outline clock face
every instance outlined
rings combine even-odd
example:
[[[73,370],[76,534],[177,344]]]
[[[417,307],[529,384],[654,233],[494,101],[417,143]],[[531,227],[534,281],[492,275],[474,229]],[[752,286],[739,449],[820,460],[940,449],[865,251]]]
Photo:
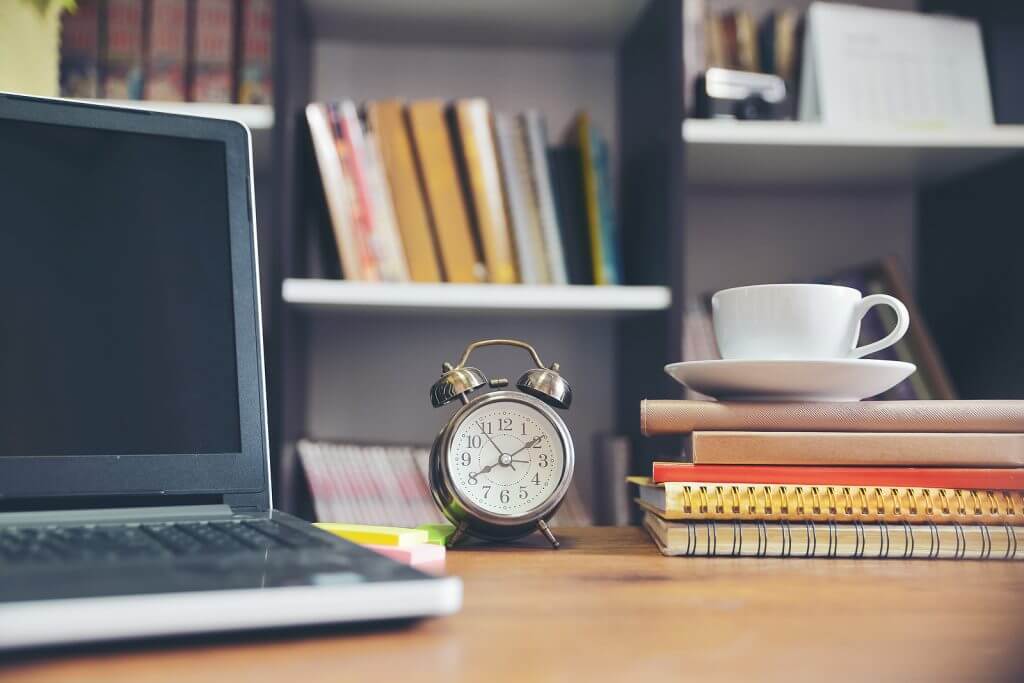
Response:
[[[536,407],[513,400],[500,400],[488,403],[466,414],[456,428],[446,457],[451,480],[462,498],[493,514],[512,517],[524,516],[544,504],[556,490],[564,474],[566,465],[565,447],[554,424]]]

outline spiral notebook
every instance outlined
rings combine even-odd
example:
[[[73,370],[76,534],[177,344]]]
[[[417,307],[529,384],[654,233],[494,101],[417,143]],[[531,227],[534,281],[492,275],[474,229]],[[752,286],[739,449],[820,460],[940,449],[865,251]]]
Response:
[[[654,484],[647,477],[630,477],[629,481],[639,487],[638,503],[643,509],[667,520],[732,521],[763,521],[864,523],[959,524],[971,525],[988,524],[1012,525],[1024,523],[1024,498],[1020,492],[1011,491],[900,487],[812,486],[729,483],[713,484],[677,482]]]
[[[1005,525],[991,526],[983,525],[889,524],[884,522],[843,524],[834,522],[723,522],[709,521],[669,522],[648,511],[644,519],[644,525],[662,554],[672,556],[800,558],[897,559],[944,559],[1011,560],[1024,558],[1024,527]]]

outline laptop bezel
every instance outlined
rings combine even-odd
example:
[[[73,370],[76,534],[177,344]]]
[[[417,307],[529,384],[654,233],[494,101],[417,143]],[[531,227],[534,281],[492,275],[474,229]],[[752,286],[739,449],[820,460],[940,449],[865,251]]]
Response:
[[[176,496],[208,494],[243,494],[260,509],[270,508],[269,446],[267,432],[255,214],[251,174],[251,138],[248,128],[238,122],[71,101],[0,93],[0,127],[4,119],[133,133],[216,141],[224,143],[227,180],[228,214],[241,451],[236,453],[213,453],[81,455],[24,455],[0,452],[0,501],[79,496],[156,496],[172,505]]]

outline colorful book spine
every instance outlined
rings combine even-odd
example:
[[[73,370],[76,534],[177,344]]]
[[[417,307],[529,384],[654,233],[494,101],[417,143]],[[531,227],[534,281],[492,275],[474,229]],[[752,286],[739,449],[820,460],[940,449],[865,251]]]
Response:
[[[717,484],[724,483],[819,486],[888,487],[911,487],[965,489],[1024,490],[1024,469],[1008,468],[880,467],[834,467],[754,465],[719,465],[670,462],[654,462],[652,479],[654,483],[683,482],[698,484]]]
[[[584,190],[592,254],[592,266],[594,270],[594,283],[600,285],[614,285],[620,283],[615,251],[614,218],[611,212],[610,184],[608,180],[607,151],[592,125],[589,116],[585,112],[578,115],[575,125],[577,144],[580,150]]]
[[[232,102],[234,98],[233,77],[233,36],[235,3],[231,0],[196,0],[195,10],[193,67],[190,100],[202,102]]]
[[[62,97],[85,98],[94,98],[99,96],[99,0],[78,0],[76,11],[62,14],[61,52],[60,65],[60,92]]]
[[[362,281],[381,281],[380,260],[373,241],[373,233],[368,201],[364,189],[360,187],[359,180],[362,176],[352,142],[352,135],[358,126],[358,120],[347,119],[338,103],[327,105],[342,170],[342,175],[348,199],[349,215],[358,248]]]
[[[151,0],[149,16],[148,67],[145,82],[145,98],[149,100],[184,101],[187,96],[187,0]]]
[[[237,102],[245,104],[271,104],[273,95],[272,66],[273,4],[272,0],[242,0],[241,9],[242,15],[241,56]]]
[[[103,63],[103,80],[102,95],[107,98],[139,100],[144,95],[143,66],[143,5],[136,0],[106,0],[106,47]]]
[[[510,116],[500,113],[495,116],[495,135],[505,192],[509,223],[511,228],[521,282],[525,284],[543,284],[545,271],[535,255],[543,248],[535,243],[537,237],[532,229],[529,211],[527,189],[524,185],[517,160],[516,143],[517,131],[513,120]]]
[[[569,283],[560,226],[553,193],[552,179],[547,156],[547,133],[545,119],[538,110],[529,110],[519,116],[519,125],[525,137],[530,173],[530,179],[536,198],[540,224],[543,232],[544,250],[551,282],[557,285],[564,285]]]

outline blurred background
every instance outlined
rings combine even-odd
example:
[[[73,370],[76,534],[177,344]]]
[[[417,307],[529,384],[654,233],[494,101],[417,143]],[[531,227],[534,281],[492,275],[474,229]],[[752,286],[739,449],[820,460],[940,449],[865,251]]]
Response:
[[[639,439],[639,399],[684,396],[660,369],[669,362],[717,357],[707,298],[720,287],[769,282],[835,282],[896,295],[911,305],[914,332],[884,356],[917,362],[920,372],[884,398],[1020,398],[1024,393],[1024,275],[1019,265],[1024,239],[1018,196],[1024,172],[1024,6],[1010,2],[881,0],[853,6],[792,0],[68,0],[6,0],[0,4],[0,89],[242,120],[252,131],[275,488],[280,507],[310,517],[393,524],[421,523],[434,514],[424,484],[425,449],[450,413],[430,408],[428,390],[446,361],[455,362],[470,340],[517,337],[533,343],[545,362],[559,361],[577,396],[567,417],[579,455],[575,490],[558,518],[564,524],[625,524],[630,516],[622,477],[660,459],[686,457],[680,441]],[[517,378],[526,368],[520,355],[486,349],[473,359],[488,376]],[[865,321],[861,335],[877,339],[889,325],[882,312]]]

